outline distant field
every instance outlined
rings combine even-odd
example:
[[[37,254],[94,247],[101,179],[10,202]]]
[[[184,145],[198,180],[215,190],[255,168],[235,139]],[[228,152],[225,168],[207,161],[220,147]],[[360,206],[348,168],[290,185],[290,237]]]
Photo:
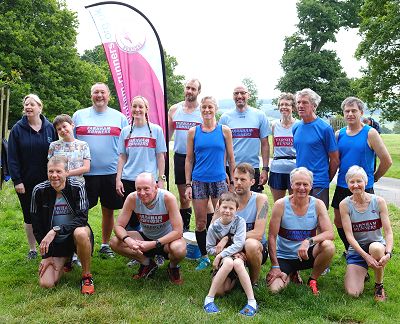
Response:
[[[386,177],[399,178],[400,178],[400,134],[383,134],[382,137],[387,147],[389,152],[391,155],[393,162],[392,166],[391,167],[385,175]]]

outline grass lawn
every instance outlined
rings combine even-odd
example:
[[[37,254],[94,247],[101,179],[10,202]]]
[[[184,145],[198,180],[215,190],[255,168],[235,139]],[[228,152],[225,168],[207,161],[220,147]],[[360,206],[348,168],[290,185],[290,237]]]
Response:
[[[108,323],[185,323],[206,322],[243,323],[250,321],[237,313],[246,304],[246,298],[241,289],[235,289],[229,296],[215,299],[223,313],[212,316],[205,314],[202,308],[204,298],[210,286],[210,271],[194,272],[194,262],[186,260],[181,264],[185,281],[183,286],[175,286],[169,283],[165,265],[156,272],[155,278],[144,281],[134,281],[130,276],[137,271],[138,265],[131,269],[126,266],[127,259],[120,257],[109,260],[101,260],[97,254],[100,242],[101,222],[99,206],[90,211],[89,221],[95,233],[96,246],[92,264],[92,272],[94,276],[96,292],[94,296],[82,296],[79,291],[80,270],[76,269],[65,275],[55,289],[45,290],[38,287],[37,272],[39,260],[26,261],[27,246],[19,203],[11,183],[7,183],[0,193],[0,224],[2,231],[0,239],[0,297],[0,323],[65,323],[69,322]],[[366,284],[364,294],[357,300],[344,295],[343,278],[345,270],[345,262],[341,255],[343,248],[336,237],[337,251],[329,274],[319,279],[320,296],[314,297],[306,286],[297,286],[290,284],[287,289],[277,295],[273,295],[266,290],[264,278],[270,266],[269,260],[262,268],[260,287],[255,292],[260,310],[252,322],[267,323],[332,323],[337,322],[360,323],[393,323],[400,322],[400,280],[399,257],[395,254],[387,267],[385,277],[386,290],[389,297],[388,302],[377,304],[373,301],[373,278]],[[390,216],[395,234],[395,250],[399,251],[400,217],[400,210],[390,205]],[[303,280],[308,279],[309,271],[302,271]]]
[[[385,177],[400,178],[400,144],[399,146],[400,139],[400,135],[398,134],[383,134],[382,137],[386,146],[387,146],[389,152],[390,152],[393,162],[392,166],[391,167],[385,175]]]

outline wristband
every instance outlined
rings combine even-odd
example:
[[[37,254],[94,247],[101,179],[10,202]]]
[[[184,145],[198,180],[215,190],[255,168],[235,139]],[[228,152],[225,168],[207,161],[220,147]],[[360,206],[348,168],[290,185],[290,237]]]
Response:
[[[270,267],[272,268],[270,269],[278,269],[281,267],[279,265],[275,266],[274,265]]]
[[[192,187],[192,184],[191,183],[187,183],[185,184],[186,188],[191,187]]]
[[[391,260],[392,256],[392,253],[387,251],[385,251],[385,255],[387,255],[387,253],[390,257]]]
[[[267,166],[264,166],[263,165],[262,170],[265,171],[269,172],[270,170],[271,169]]]
[[[122,240],[124,243],[125,241],[125,239],[131,236],[127,235],[123,237]]]

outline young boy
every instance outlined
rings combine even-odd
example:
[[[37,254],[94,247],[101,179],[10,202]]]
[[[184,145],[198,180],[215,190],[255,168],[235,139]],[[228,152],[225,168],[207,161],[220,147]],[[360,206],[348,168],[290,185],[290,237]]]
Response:
[[[91,160],[89,147],[87,143],[83,141],[75,139],[74,134],[74,124],[71,117],[66,114],[62,114],[55,117],[53,125],[59,135],[60,139],[51,143],[49,147],[48,156],[48,160],[53,156],[62,155],[66,157],[68,162],[68,166],[67,177],[74,178],[83,183],[85,182],[83,174],[89,172],[90,168],[90,160]],[[68,272],[72,270],[72,263],[81,266],[81,264],[75,252],[71,262],[67,262],[64,267],[64,271]]]
[[[248,299],[246,306],[240,312],[240,314],[251,317],[256,314],[258,307],[254,295],[249,275],[246,270],[244,261],[245,257],[241,252],[244,246],[246,235],[246,223],[244,219],[235,214],[239,205],[238,199],[231,193],[224,193],[219,200],[219,212],[220,216],[209,228],[207,234],[206,247],[209,254],[216,256],[213,263],[214,273],[215,275],[212,281],[210,289],[204,301],[204,310],[208,313],[218,313],[219,309],[214,302],[214,298],[223,283],[233,270],[236,273]],[[217,247],[217,243],[226,236],[228,237],[228,244],[222,249]]]
[[[48,158],[49,160],[52,156],[63,155],[68,159],[68,176],[76,179],[84,183],[83,174],[89,172],[90,168],[90,160],[91,160],[89,147],[86,142],[75,139],[73,129],[74,131],[74,125],[71,117],[66,114],[62,114],[55,117],[53,125],[59,135],[60,139],[51,143],[49,147]]]

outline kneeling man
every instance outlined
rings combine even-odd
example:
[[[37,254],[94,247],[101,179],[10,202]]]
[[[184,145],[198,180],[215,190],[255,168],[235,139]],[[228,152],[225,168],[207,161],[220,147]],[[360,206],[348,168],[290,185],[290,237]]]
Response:
[[[277,200],[274,205],[270,222],[268,244],[272,267],[266,277],[267,283],[272,292],[277,292],[284,288],[291,281],[298,283],[302,282],[298,272],[300,270],[312,268],[312,272],[307,284],[315,295],[319,294],[317,283],[318,278],[329,265],[334,255],[335,249],[333,242],[334,236],[332,227],[324,202],[309,195],[313,184],[313,173],[304,167],[293,169],[290,175],[290,180],[293,194]]]
[[[88,223],[88,210],[89,206],[85,187],[79,180],[67,178],[67,159],[63,156],[52,156],[48,163],[48,180],[36,185],[32,193],[31,212],[33,232],[40,247],[40,252],[42,256],[42,260],[39,266],[39,283],[41,287],[50,288],[55,286],[64,272],[64,264],[71,259],[72,255],[76,251],[82,265],[81,293],[86,294],[94,294],[93,278],[90,272],[90,265],[94,239],[91,229]]]
[[[153,274],[157,269],[157,265],[153,259],[154,255],[161,255],[170,260],[168,268],[168,274],[172,283],[177,284],[183,284],[178,264],[186,255],[186,243],[182,237],[182,221],[175,196],[168,191],[163,189],[159,189],[151,173],[140,173],[136,179],[136,191],[128,195],[116,223],[114,227],[115,234],[110,243],[112,249],[117,253],[138,261],[141,265],[138,273],[133,276],[133,279],[147,278]],[[141,225],[142,231],[126,231],[126,227],[132,214],[132,210],[136,214]]]

